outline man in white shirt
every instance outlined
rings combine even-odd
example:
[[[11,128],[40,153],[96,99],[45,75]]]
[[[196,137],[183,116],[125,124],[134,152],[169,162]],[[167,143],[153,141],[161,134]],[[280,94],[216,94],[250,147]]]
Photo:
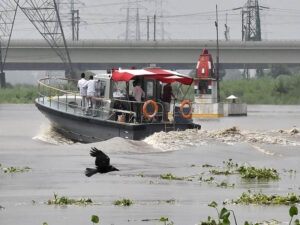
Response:
[[[133,105],[133,109],[136,113],[136,120],[137,122],[141,122],[141,104],[142,98],[145,98],[145,93],[138,82],[136,81],[134,81],[133,84],[133,90],[132,94],[136,101],[140,103],[134,103]]]
[[[97,81],[93,80],[93,76],[92,75],[89,77],[89,81],[86,81],[88,82],[84,85],[84,88],[88,89],[87,90],[87,100],[88,102],[86,111],[88,111],[89,105],[91,105],[93,109],[93,115],[96,115],[95,109],[96,107],[96,100],[91,98],[94,97],[95,97],[96,86],[96,82]]]
[[[134,86],[132,94],[136,101],[141,102],[141,99],[144,98],[145,98],[145,93],[141,87],[139,83],[138,84],[136,80],[135,82],[134,80],[133,85]]]
[[[85,110],[86,104],[87,90],[88,89],[84,88],[84,86],[87,82],[86,78],[85,80],[85,75],[83,72],[81,75],[81,78],[78,82],[77,86],[80,92],[80,95],[82,99],[82,105],[81,105],[83,110]]]

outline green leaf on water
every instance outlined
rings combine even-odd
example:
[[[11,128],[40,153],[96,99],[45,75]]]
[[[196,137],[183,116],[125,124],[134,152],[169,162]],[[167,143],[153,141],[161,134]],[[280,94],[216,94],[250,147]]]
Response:
[[[160,220],[162,222],[167,222],[168,220],[168,218],[161,217]]]
[[[215,208],[219,205],[214,201],[212,202],[207,206]]]
[[[223,221],[223,223],[221,224],[226,225],[230,225],[230,222],[228,218],[224,218]]]
[[[222,208],[221,212],[220,213],[220,219],[228,219],[228,218],[230,215],[230,210],[229,212],[226,208]]]
[[[43,225],[48,225],[48,223],[46,222],[44,222]]]
[[[99,223],[99,217],[96,215],[92,215],[91,220],[94,224],[97,223]]]
[[[290,216],[292,217],[296,215],[298,215],[298,210],[296,206],[291,206],[289,212]]]
[[[245,221],[244,225],[250,225],[248,221]]]

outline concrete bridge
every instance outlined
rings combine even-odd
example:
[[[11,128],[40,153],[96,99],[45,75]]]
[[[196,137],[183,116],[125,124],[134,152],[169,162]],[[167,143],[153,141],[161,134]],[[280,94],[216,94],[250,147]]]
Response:
[[[134,66],[139,67],[149,66],[149,64],[155,64],[160,67],[172,69],[193,69],[204,47],[206,47],[215,59],[216,53],[216,41],[209,40],[195,41],[159,41],[155,42],[151,41],[133,41],[127,42],[123,41],[103,40],[84,40],[86,41],[68,42],[73,66],[81,70],[90,69],[96,70],[121,67],[126,68]],[[256,42],[224,41],[220,43],[220,67],[225,69],[228,68],[244,68],[245,63],[249,68],[253,68],[258,64],[264,67],[270,64],[277,64],[300,65],[300,41],[268,41]],[[48,45],[44,40],[12,40],[8,55],[7,61],[6,70],[64,70],[64,66],[60,59]]]

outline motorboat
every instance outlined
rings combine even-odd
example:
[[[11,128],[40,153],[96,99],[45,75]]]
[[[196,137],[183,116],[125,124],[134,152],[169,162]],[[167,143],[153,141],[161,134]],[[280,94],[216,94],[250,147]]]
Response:
[[[201,125],[193,123],[191,102],[184,99],[189,89],[193,82],[193,78],[175,71],[159,69],[151,67],[142,69],[117,69],[94,75],[96,90],[96,95],[92,97],[94,106],[82,107],[83,100],[78,91],[77,84],[78,80],[54,77],[48,77],[38,81],[38,90],[39,96],[35,102],[36,106],[50,121],[52,126],[55,130],[71,140],[87,143],[103,141],[115,137],[120,137],[135,140],[141,140],[150,135],[156,132],[164,131],[165,132],[190,129],[200,129]],[[168,83],[177,84],[175,91],[173,87],[173,92],[178,100],[171,102],[171,119],[166,121],[163,118],[165,111],[164,103],[161,99],[163,86]],[[138,81],[145,93],[145,97],[141,102],[137,102],[132,96],[133,82]]]

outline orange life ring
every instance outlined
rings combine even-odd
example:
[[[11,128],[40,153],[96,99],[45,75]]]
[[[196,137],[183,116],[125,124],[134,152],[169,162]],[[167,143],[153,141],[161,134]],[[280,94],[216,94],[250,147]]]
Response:
[[[147,119],[155,117],[155,115],[156,115],[158,111],[158,107],[156,102],[152,100],[148,100],[144,103],[143,108],[143,113]],[[154,113],[150,115],[151,114],[147,113],[147,105],[151,103],[154,107]]]
[[[180,107],[180,111],[182,118],[187,119],[189,119],[191,117],[192,113],[192,108],[191,104],[188,100],[184,100],[186,101],[183,101]],[[187,103],[189,106],[189,112],[188,114],[184,114],[183,112],[183,108]]]

